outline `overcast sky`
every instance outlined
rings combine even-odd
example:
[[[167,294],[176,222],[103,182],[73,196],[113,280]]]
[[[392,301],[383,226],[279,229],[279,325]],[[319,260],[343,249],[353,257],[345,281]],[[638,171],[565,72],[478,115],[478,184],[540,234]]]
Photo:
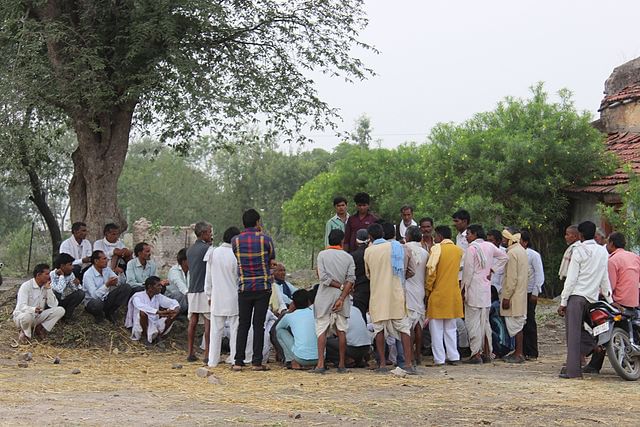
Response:
[[[375,139],[382,139],[382,147],[393,147],[407,141],[424,142],[431,127],[438,122],[461,122],[478,112],[490,110],[505,96],[527,97],[530,85],[543,80],[547,91],[554,94],[562,87],[573,91],[575,104],[579,110],[588,110],[595,114],[602,98],[604,82],[615,66],[640,56],[640,39],[637,28],[637,18],[640,14],[640,0],[618,0],[611,2],[588,0],[539,0],[535,1],[489,0],[428,1],[424,0],[366,0],[366,11],[370,22],[361,39],[379,49],[381,54],[360,56],[378,75],[366,81],[350,85],[339,79],[318,79],[317,84],[321,97],[340,110],[344,120],[339,130],[352,130],[359,115],[366,114],[371,118]],[[340,140],[328,132],[310,134],[316,143],[307,147],[333,148]]]

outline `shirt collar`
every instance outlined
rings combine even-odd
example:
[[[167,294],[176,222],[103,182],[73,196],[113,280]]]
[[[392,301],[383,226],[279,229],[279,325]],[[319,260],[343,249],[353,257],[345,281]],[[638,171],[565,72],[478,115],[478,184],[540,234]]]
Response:
[[[35,289],[40,289],[40,287],[35,280],[35,278],[33,278],[29,281],[31,282],[31,287]]]

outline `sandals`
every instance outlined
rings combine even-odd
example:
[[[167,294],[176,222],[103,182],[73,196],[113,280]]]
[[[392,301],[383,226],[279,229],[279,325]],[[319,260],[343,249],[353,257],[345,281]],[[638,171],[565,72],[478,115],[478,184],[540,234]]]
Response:
[[[235,372],[241,372],[243,368],[243,366],[233,364],[230,369]]]
[[[317,374],[321,374],[321,375],[325,374],[328,370],[326,367],[322,367],[322,368],[315,367],[315,368],[309,371],[310,373]]]
[[[264,365],[258,365],[256,366],[252,366],[252,371],[270,371],[270,369],[268,366]]]

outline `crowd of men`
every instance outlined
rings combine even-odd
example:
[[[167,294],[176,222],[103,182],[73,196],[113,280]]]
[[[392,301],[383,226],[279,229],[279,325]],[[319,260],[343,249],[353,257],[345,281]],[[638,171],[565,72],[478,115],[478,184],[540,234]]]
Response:
[[[229,347],[227,362],[234,371],[242,371],[249,364],[254,371],[270,370],[267,364],[272,345],[277,359],[291,369],[309,369],[311,373],[324,374],[332,363],[340,374],[349,368],[370,366],[383,373],[394,363],[407,374],[415,374],[428,341],[435,366],[460,363],[481,364],[500,358],[510,364],[538,358],[536,304],[545,281],[541,255],[532,248],[530,231],[511,228],[487,231],[479,224],[473,224],[466,209],[452,214],[455,242],[450,225],[435,225],[430,217],[414,220],[412,206],[402,206],[398,223],[385,221],[370,211],[370,195],[358,192],[355,196],[356,212],[349,216],[347,198],[334,198],[335,215],[325,223],[325,248],[317,256],[318,284],[311,289],[299,289],[287,281],[285,265],[277,262],[273,240],[264,233],[259,213],[251,208],[243,213],[243,231],[233,226],[224,231],[220,246],[212,246],[212,226],[205,221],[194,225],[195,243],[179,252],[166,280],[159,279],[149,243],[139,242],[131,252],[122,242],[118,225],[106,224],[103,239],[90,244],[85,223],[73,223],[71,237],[63,242],[52,269],[44,263],[36,266],[32,278],[20,286],[14,317],[21,343],[30,339],[33,333],[43,339],[60,319],[70,320],[79,304],[100,323],[107,320],[116,324],[119,307],[126,311],[124,326],[131,329],[131,338],[148,346],[160,345],[180,313],[188,317],[187,361],[198,361],[196,335],[198,323],[204,325],[202,361],[212,367],[219,365],[225,336]],[[566,318],[567,362],[559,377],[578,378],[585,372],[599,372],[605,354],[585,339],[581,321],[589,304],[603,298],[622,308],[639,306],[640,256],[626,250],[624,236],[615,232],[598,242],[596,225],[588,221],[566,228],[565,239],[568,245],[558,273],[565,282],[558,313]],[[460,349],[470,349],[463,361]]]

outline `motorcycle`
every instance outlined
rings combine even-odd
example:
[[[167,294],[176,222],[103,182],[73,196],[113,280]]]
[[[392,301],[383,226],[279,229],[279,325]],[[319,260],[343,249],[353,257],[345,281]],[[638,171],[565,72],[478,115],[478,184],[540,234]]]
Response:
[[[609,360],[616,373],[622,378],[628,381],[637,381],[640,377],[640,312],[638,308],[621,310],[604,301],[599,301],[591,304],[585,319],[584,326],[587,331],[591,333],[598,345],[605,349]]]

